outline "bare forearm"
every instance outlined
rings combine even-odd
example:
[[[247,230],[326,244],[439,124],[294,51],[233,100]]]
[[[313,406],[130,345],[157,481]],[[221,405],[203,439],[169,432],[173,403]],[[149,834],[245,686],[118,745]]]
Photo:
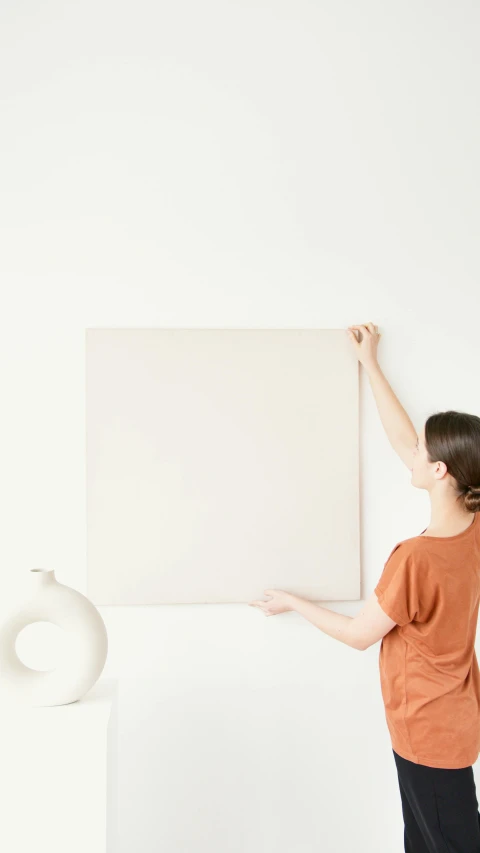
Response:
[[[309,600],[293,594],[289,594],[288,600],[292,610],[299,613],[316,627],[333,638],[353,648],[359,648],[353,635],[352,628],[354,618],[352,617],[337,613],[321,606]]]
[[[378,410],[380,418],[390,442],[394,443],[397,439],[402,438],[407,441],[411,440],[412,447],[416,440],[416,430],[410,418],[398,399],[377,362],[368,367],[367,372]]]

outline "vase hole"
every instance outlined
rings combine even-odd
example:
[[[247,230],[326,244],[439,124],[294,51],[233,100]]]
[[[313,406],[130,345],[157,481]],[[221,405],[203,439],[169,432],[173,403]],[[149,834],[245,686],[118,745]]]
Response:
[[[24,627],[17,636],[15,644],[15,650],[22,663],[31,669],[43,672],[48,672],[54,670],[65,660],[69,647],[68,638],[65,631],[49,621],[38,620]]]

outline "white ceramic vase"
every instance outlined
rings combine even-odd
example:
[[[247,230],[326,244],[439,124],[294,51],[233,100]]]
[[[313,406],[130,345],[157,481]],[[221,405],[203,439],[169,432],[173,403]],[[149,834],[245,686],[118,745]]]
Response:
[[[40,569],[30,569],[29,574],[30,589],[25,600],[13,608],[0,624],[0,688],[5,699],[25,706],[54,706],[67,704],[77,701],[96,683],[104,667],[107,655],[108,641],[105,624],[98,610],[88,598],[78,591],[56,580],[54,570]],[[15,646],[17,636],[24,627],[38,621],[51,622],[65,631],[68,636],[68,654],[63,662],[53,670],[41,671],[26,666],[18,657]]]

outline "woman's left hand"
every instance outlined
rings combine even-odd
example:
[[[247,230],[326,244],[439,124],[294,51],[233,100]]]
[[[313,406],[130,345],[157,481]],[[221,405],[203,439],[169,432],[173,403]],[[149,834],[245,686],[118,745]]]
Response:
[[[275,589],[265,589],[264,594],[270,597],[270,601],[255,601],[249,602],[249,606],[257,607],[263,611],[266,616],[274,615],[293,610],[290,601],[290,593],[283,590]]]

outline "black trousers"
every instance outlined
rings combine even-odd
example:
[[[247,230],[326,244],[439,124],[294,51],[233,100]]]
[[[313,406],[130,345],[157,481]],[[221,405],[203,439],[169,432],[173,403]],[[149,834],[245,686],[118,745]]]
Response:
[[[405,853],[480,853],[480,817],[472,766],[458,769],[443,769],[414,763],[402,757],[392,750],[396,764],[400,790],[404,822],[404,845]]]

